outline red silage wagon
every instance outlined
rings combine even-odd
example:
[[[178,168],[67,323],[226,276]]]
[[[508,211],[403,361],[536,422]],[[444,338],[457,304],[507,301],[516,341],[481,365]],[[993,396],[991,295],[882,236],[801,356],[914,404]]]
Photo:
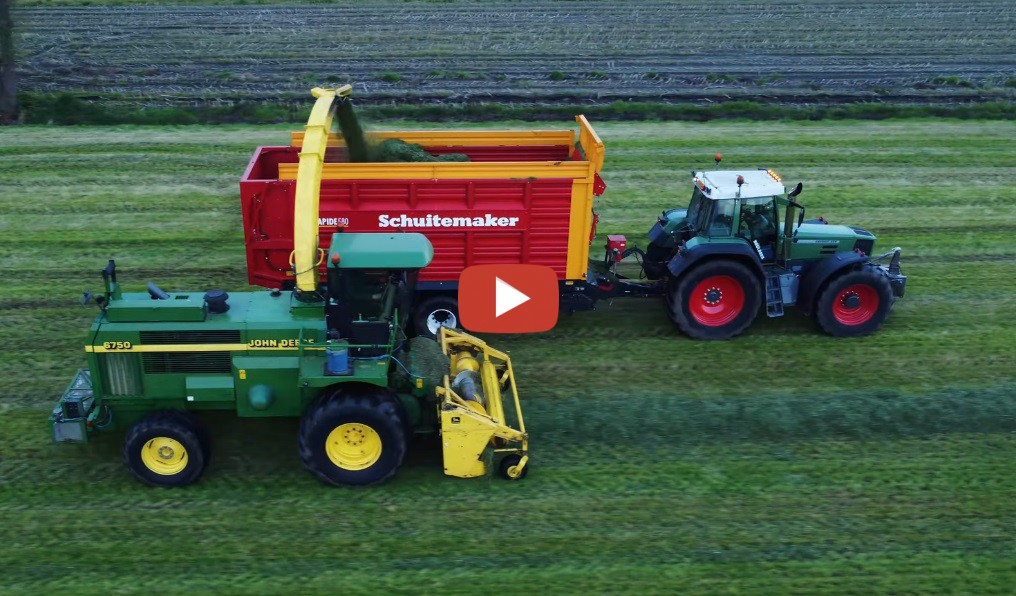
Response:
[[[450,131],[388,132],[373,135],[379,138],[397,138],[424,146],[430,154],[463,153],[471,159],[467,162],[399,163],[347,163],[343,138],[331,134],[321,177],[319,247],[329,247],[331,234],[340,229],[356,232],[411,231],[425,233],[436,251],[432,263],[420,272],[413,318],[418,333],[434,333],[440,324],[458,325],[457,288],[459,273],[470,265],[526,263],[549,266],[558,274],[564,310],[591,309],[597,293],[586,282],[589,248],[595,225],[592,200],[605,189],[598,174],[603,164],[604,146],[584,117],[578,116],[578,135],[573,131]],[[270,288],[291,287],[295,278],[292,266],[294,190],[302,133],[293,133],[290,146],[258,147],[240,183],[249,283]]]

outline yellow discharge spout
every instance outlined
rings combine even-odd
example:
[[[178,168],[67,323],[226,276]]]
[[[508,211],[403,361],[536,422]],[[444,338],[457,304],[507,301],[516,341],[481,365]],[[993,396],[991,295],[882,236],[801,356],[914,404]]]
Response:
[[[351,86],[345,85],[335,89],[314,88],[310,93],[317,98],[307,123],[300,152],[296,182],[294,213],[294,252],[292,260],[295,270],[297,292],[315,293],[317,289],[317,265],[319,260],[318,231],[321,176],[328,140],[328,135],[335,112],[335,99],[351,94]]]

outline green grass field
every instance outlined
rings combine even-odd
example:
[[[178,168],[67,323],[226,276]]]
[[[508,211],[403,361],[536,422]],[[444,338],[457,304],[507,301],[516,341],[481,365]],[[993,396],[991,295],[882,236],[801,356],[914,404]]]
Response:
[[[909,120],[872,123],[610,123],[596,126],[607,146],[598,248],[606,233],[623,233],[639,244],[658,211],[687,202],[690,169],[711,167],[714,152],[723,151],[725,168],[772,166],[789,182],[804,181],[807,214],[874,230],[883,249],[901,245],[909,287],[884,328],[871,338],[830,339],[800,315],[760,320],[736,341],[702,344],[679,335],[654,300],[623,300],[563,319],[549,334],[487,338],[513,355],[532,441],[532,473],[522,483],[444,478],[436,449],[421,445],[389,485],[366,490],[327,489],[303,470],[295,446],[296,422],[208,417],[218,445],[203,481],[186,490],[153,490],[136,483],[121,466],[118,436],[79,446],[50,445],[46,416],[83,357],[84,332],[96,309],[75,303],[83,290],[100,288],[100,267],[114,257],[127,289],[140,290],[148,279],[167,289],[246,288],[237,181],[256,144],[286,144],[288,127],[11,127],[0,130],[0,272],[0,326],[5,344],[0,365],[0,593],[241,592],[461,593],[494,592],[1006,593],[1016,581],[1016,302],[1016,122]]]

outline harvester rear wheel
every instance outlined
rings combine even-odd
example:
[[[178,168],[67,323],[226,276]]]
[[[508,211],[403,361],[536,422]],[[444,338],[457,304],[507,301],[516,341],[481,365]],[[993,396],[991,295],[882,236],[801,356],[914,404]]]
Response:
[[[338,486],[366,486],[382,483],[391,477],[402,463],[407,449],[407,431],[397,399],[380,389],[375,391],[353,393],[341,391],[316,402],[301,420],[299,435],[299,452],[306,468],[322,482]]]
[[[854,337],[867,335],[878,329],[887,318],[893,302],[893,295],[888,279],[880,273],[867,268],[849,272],[834,279],[827,285],[818,298],[815,310],[815,320],[826,333],[835,337]]]
[[[168,411],[153,414],[143,419],[129,429],[124,440],[123,455],[126,467],[141,481],[152,486],[165,487],[186,486],[196,481],[203,473],[207,460],[208,448],[201,439],[202,431],[195,421],[183,413]]]
[[[761,305],[762,295],[761,283],[753,271],[743,264],[729,260],[718,260],[699,265],[671,284],[667,295],[669,315],[682,332],[695,339],[712,340],[728,339],[742,333],[754,320]]]

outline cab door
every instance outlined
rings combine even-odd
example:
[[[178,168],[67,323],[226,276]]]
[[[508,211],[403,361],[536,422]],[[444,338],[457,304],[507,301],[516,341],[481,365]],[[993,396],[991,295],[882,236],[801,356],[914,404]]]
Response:
[[[775,197],[741,198],[740,213],[737,233],[753,244],[764,262],[774,262],[777,256],[778,242],[778,221]]]

